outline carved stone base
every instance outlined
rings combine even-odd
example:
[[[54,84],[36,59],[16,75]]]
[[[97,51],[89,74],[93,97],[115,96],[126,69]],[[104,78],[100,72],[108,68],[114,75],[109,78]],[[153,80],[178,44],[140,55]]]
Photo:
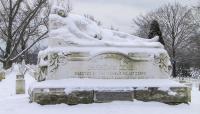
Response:
[[[78,89],[80,90],[73,90],[72,88],[71,92],[67,92],[66,93],[65,88],[33,88],[33,89],[29,91],[30,98],[30,102],[35,102],[42,105],[54,104],[58,104],[63,103],[70,105],[82,104],[97,103],[102,103],[116,101],[132,101],[136,100],[148,102],[149,101],[155,101],[173,105],[184,103],[189,103],[191,100],[191,89],[188,87],[171,87],[167,90],[162,90],[161,88],[157,87],[148,87],[142,88],[132,87],[132,90],[123,90],[123,88],[116,90],[84,90],[80,88]]]

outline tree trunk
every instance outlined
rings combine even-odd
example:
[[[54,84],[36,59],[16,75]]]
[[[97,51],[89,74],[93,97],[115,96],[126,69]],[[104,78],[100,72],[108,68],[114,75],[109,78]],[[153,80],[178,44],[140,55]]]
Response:
[[[172,32],[172,71],[173,69],[172,74],[173,77],[177,77],[177,74],[176,71],[177,73],[176,68],[176,56],[175,43],[176,37],[175,36],[174,27],[173,25]]]
[[[176,61],[174,60],[173,60],[172,65],[173,68],[172,71],[173,69],[172,74],[173,77],[177,77],[176,65]]]
[[[10,69],[8,68],[12,67],[12,63],[14,62],[11,61],[7,61],[3,62],[3,68],[6,69]]]
[[[26,60],[27,54],[27,52],[26,52],[19,57],[19,62],[23,62],[21,61]],[[23,38],[21,41],[21,51],[25,50],[26,48],[26,44]]]
[[[177,77],[177,73],[176,62],[176,52],[174,48],[173,48],[172,52],[173,50],[172,55],[172,75],[173,77]]]
[[[7,47],[6,45],[6,53],[4,57],[5,60],[8,56],[9,56],[11,48],[11,41],[9,39],[6,43]],[[5,69],[9,69],[12,65],[12,61],[8,60],[7,59],[4,63],[3,61],[3,68]]]
[[[11,49],[11,41],[9,39],[6,43],[6,52],[4,58],[7,58],[9,56]]]

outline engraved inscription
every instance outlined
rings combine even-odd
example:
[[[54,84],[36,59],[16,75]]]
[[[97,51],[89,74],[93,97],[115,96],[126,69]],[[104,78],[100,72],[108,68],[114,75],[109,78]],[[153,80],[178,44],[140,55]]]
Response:
[[[121,79],[122,78],[132,78],[130,79],[139,78],[143,78],[146,74],[146,72],[139,70],[138,69],[139,64],[137,62],[126,56],[121,54],[109,53],[105,54],[102,54],[97,56],[93,58],[88,61],[88,66],[84,69],[86,70],[76,71],[72,74],[75,75],[77,77],[82,78],[86,77],[88,78],[92,77],[107,78]]]
[[[120,78],[121,76],[121,79],[123,75],[124,76],[128,78],[135,78],[133,77],[138,78],[141,76],[147,75],[146,74],[146,72],[74,72],[74,76],[75,75],[79,77],[92,77],[98,75],[96,76],[104,77],[108,76],[114,78]]]

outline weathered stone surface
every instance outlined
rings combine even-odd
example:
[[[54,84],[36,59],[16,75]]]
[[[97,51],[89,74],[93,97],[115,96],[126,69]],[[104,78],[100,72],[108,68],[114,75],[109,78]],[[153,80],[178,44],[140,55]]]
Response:
[[[73,92],[67,95],[68,97],[68,103],[66,103],[72,105],[77,104],[84,104],[93,103],[94,101],[93,100],[94,96],[94,92],[92,91],[76,91],[74,92]]]
[[[133,91],[95,91],[94,94],[94,101],[97,102],[104,102],[119,101],[133,101],[134,98]]]
[[[134,92],[134,96],[136,100],[139,100],[147,102],[148,101],[156,101],[165,103],[169,104],[173,104],[188,103],[191,101],[190,90],[190,88],[186,87],[173,87],[169,88],[169,91],[158,90],[160,89],[157,87],[150,87],[146,90],[135,90]]]
[[[50,53],[50,51],[48,55],[45,54],[39,57],[40,61],[45,61],[45,63],[49,63],[44,66],[40,67],[37,67],[40,69],[38,69],[40,73],[38,79],[39,81],[56,79],[77,78],[84,78],[107,79],[150,79],[148,78],[155,79],[159,78],[161,79],[165,79],[169,78],[169,74],[168,67],[165,68],[164,66],[170,66],[167,62],[165,63],[159,62],[161,58],[164,62],[165,61],[169,61],[168,60],[168,55],[167,57],[166,53],[164,57],[160,55],[160,56],[156,58],[152,58],[151,59],[152,55],[148,53],[134,53],[130,52],[127,54],[111,51],[113,50],[106,52],[102,51],[101,53],[94,54],[94,55],[90,53],[90,50],[86,50],[83,52],[72,52],[74,51],[65,52],[68,54],[60,54],[55,52]],[[68,75],[63,75],[63,74],[67,74]],[[167,60],[163,60],[164,59],[167,59]],[[151,69],[154,68],[154,70]]]
[[[25,94],[25,80],[16,80],[16,94]]]
[[[43,89],[40,90],[38,89],[34,91],[32,91],[30,98],[31,102],[37,102],[37,103],[42,105],[53,104],[57,104],[64,103],[69,105],[84,104],[93,103],[93,91],[74,91],[68,94],[66,94],[62,88],[56,89],[57,88],[52,88],[47,90]]]
[[[57,104],[64,103],[70,105],[82,104],[97,103],[101,103],[115,101],[134,101],[134,99],[147,102],[150,101],[155,101],[173,105],[183,103],[189,103],[191,100],[191,89],[188,87],[171,87],[167,90],[162,90],[161,88],[157,87],[148,87],[141,89],[136,88],[138,87],[134,87],[135,90],[132,91],[128,90],[126,91],[122,90],[114,91],[116,90],[102,91],[94,90],[96,91],[90,90],[84,90],[86,91],[80,90],[75,90],[69,93],[65,93],[64,88],[52,88],[48,89],[44,88],[43,89],[37,88],[33,89],[29,94],[30,94],[30,100],[31,102],[35,102],[42,105],[53,104]]]

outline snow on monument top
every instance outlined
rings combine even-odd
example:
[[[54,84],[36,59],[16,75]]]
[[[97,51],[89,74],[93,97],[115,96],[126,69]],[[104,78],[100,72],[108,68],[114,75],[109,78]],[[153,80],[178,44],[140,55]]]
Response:
[[[49,43],[49,47],[53,47],[80,46],[106,46],[129,47],[136,47],[157,48],[163,48],[163,45],[156,41],[159,39],[156,37],[152,39],[147,39],[141,38],[125,33],[117,31],[102,28],[102,27],[97,25],[97,23],[83,16],[81,16],[74,14],[70,14],[66,17],[59,16],[58,14],[50,14],[50,18],[49,25],[50,31],[49,35],[50,39]]]

